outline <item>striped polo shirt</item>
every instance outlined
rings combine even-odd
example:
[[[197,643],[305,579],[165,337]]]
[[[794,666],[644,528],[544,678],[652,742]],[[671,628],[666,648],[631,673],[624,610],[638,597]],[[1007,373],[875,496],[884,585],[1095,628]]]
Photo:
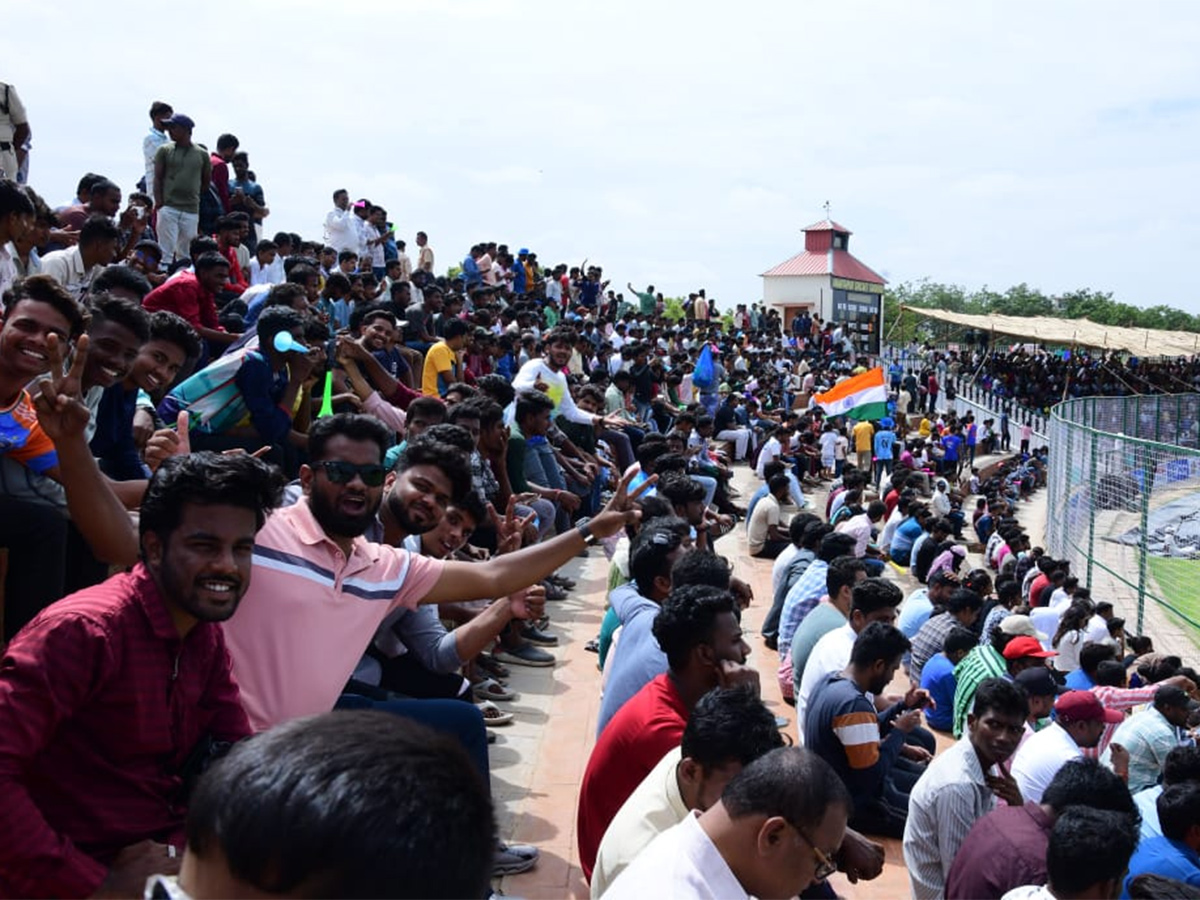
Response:
[[[384,618],[399,606],[414,610],[441,575],[444,562],[356,537],[349,559],[323,531],[305,500],[273,512],[256,536],[251,583],[237,611],[223,626],[242,700],[254,730],[263,730],[297,717],[330,711]]]

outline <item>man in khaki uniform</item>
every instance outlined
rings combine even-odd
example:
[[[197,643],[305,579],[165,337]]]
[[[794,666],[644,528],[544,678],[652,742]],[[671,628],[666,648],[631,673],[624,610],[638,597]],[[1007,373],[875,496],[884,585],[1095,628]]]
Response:
[[[26,179],[19,174],[26,157],[25,145],[31,134],[25,109],[14,86],[0,82],[0,177],[22,182]]]

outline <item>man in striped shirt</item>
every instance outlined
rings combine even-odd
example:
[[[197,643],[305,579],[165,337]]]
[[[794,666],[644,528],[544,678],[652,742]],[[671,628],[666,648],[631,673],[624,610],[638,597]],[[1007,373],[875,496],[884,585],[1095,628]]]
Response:
[[[910,690],[901,701],[878,713],[869,695],[879,695],[887,688],[900,666],[902,654],[909,648],[908,639],[890,624],[872,623],[862,630],[855,643],[847,669],[825,676],[814,692],[804,722],[804,745],[830,763],[844,782],[855,802],[851,828],[871,834],[902,838],[908,811],[909,796],[919,773],[896,763],[909,752],[905,739],[920,723],[920,709],[928,702],[928,695],[920,689]]]
[[[904,834],[903,851],[914,900],[937,900],[945,895],[945,880],[960,846],[975,822],[995,808],[995,796],[1003,797],[1009,805],[1020,806],[1022,801],[1013,778],[1002,766],[1012,756],[1022,735],[1029,704],[1024,690],[1003,678],[989,678],[978,686],[965,737],[931,763],[910,794],[909,815]]]

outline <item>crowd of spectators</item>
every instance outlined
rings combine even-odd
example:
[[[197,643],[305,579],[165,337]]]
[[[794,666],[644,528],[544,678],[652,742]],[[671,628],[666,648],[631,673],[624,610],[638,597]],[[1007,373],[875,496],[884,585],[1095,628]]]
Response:
[[[1,547],[5,550],[4,649],[0,677],[0,896],[487,896],[490,879],[538,865],[538,848],[499,841],[490,793],[488,735],[513,720],[510,666],[552,668],[559,639],[547,605],[578,588],[560,568],[600,543],[610,563],[604,621],[593,645],[605,672],[598,731],[578,792],[576,842],[593,896],[834,896],[828,877],[877,878],[885,855],[872,835],[901,839],[914,897],[1113,895],[1125,873],[1200,883],[1200,767],[1183,737],[1196,725],[1196,673],[1135,637],[1065,569],[1032,546],[1015,512],[1045,482],[1045,448],[1008,448],[987,425],[938,406],[940,381],[900,371],[887,418],[861,422],[825,415],[814,395],[874,365],[843,326],[808,316],[786,336],[774,311],[737,305],[724,316],[701,288],[675,309],[652,287],[615,291],[599,265],[540,264],[536,252],[484,239],[440,275],[428,234],[416,232],[412,258],[381,205],[336,189],[319,239],[261,229],[271,210],[236,136],[220,134],[211,152],[191,140],[195,122],[157,101],[143,147],[144,181],[123,209],[121,188],[102,175],[84,175],[72,203],[54,210],[33,188],[0,178]],[[765,703],[742,624],[753,574],[728,562],[742,521],[750,554],[773,568],[764,639],[798,719],[790,748]],[[939,754],[937,730],[959,739]]]

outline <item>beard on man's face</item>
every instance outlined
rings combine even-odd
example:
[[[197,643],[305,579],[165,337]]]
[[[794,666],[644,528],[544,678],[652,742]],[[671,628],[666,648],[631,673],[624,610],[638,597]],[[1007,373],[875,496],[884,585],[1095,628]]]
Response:
[[[379,506],[379,502],[372,503],[367,499],[361,512],[350,513],[340,508],[319,490],[313,490],[310,495],[310,507],[314,517],[327,534],[340,537],[360,537],[375,521]]]
[[[398,490],[393,489],[386,495],[386,501],[389,509],[396,521],[405,532],[410,535],[419,535],[427,533],[437,525],[437,519],[432,519],[427,521],[423,518],[414,518],[403,498]]]

